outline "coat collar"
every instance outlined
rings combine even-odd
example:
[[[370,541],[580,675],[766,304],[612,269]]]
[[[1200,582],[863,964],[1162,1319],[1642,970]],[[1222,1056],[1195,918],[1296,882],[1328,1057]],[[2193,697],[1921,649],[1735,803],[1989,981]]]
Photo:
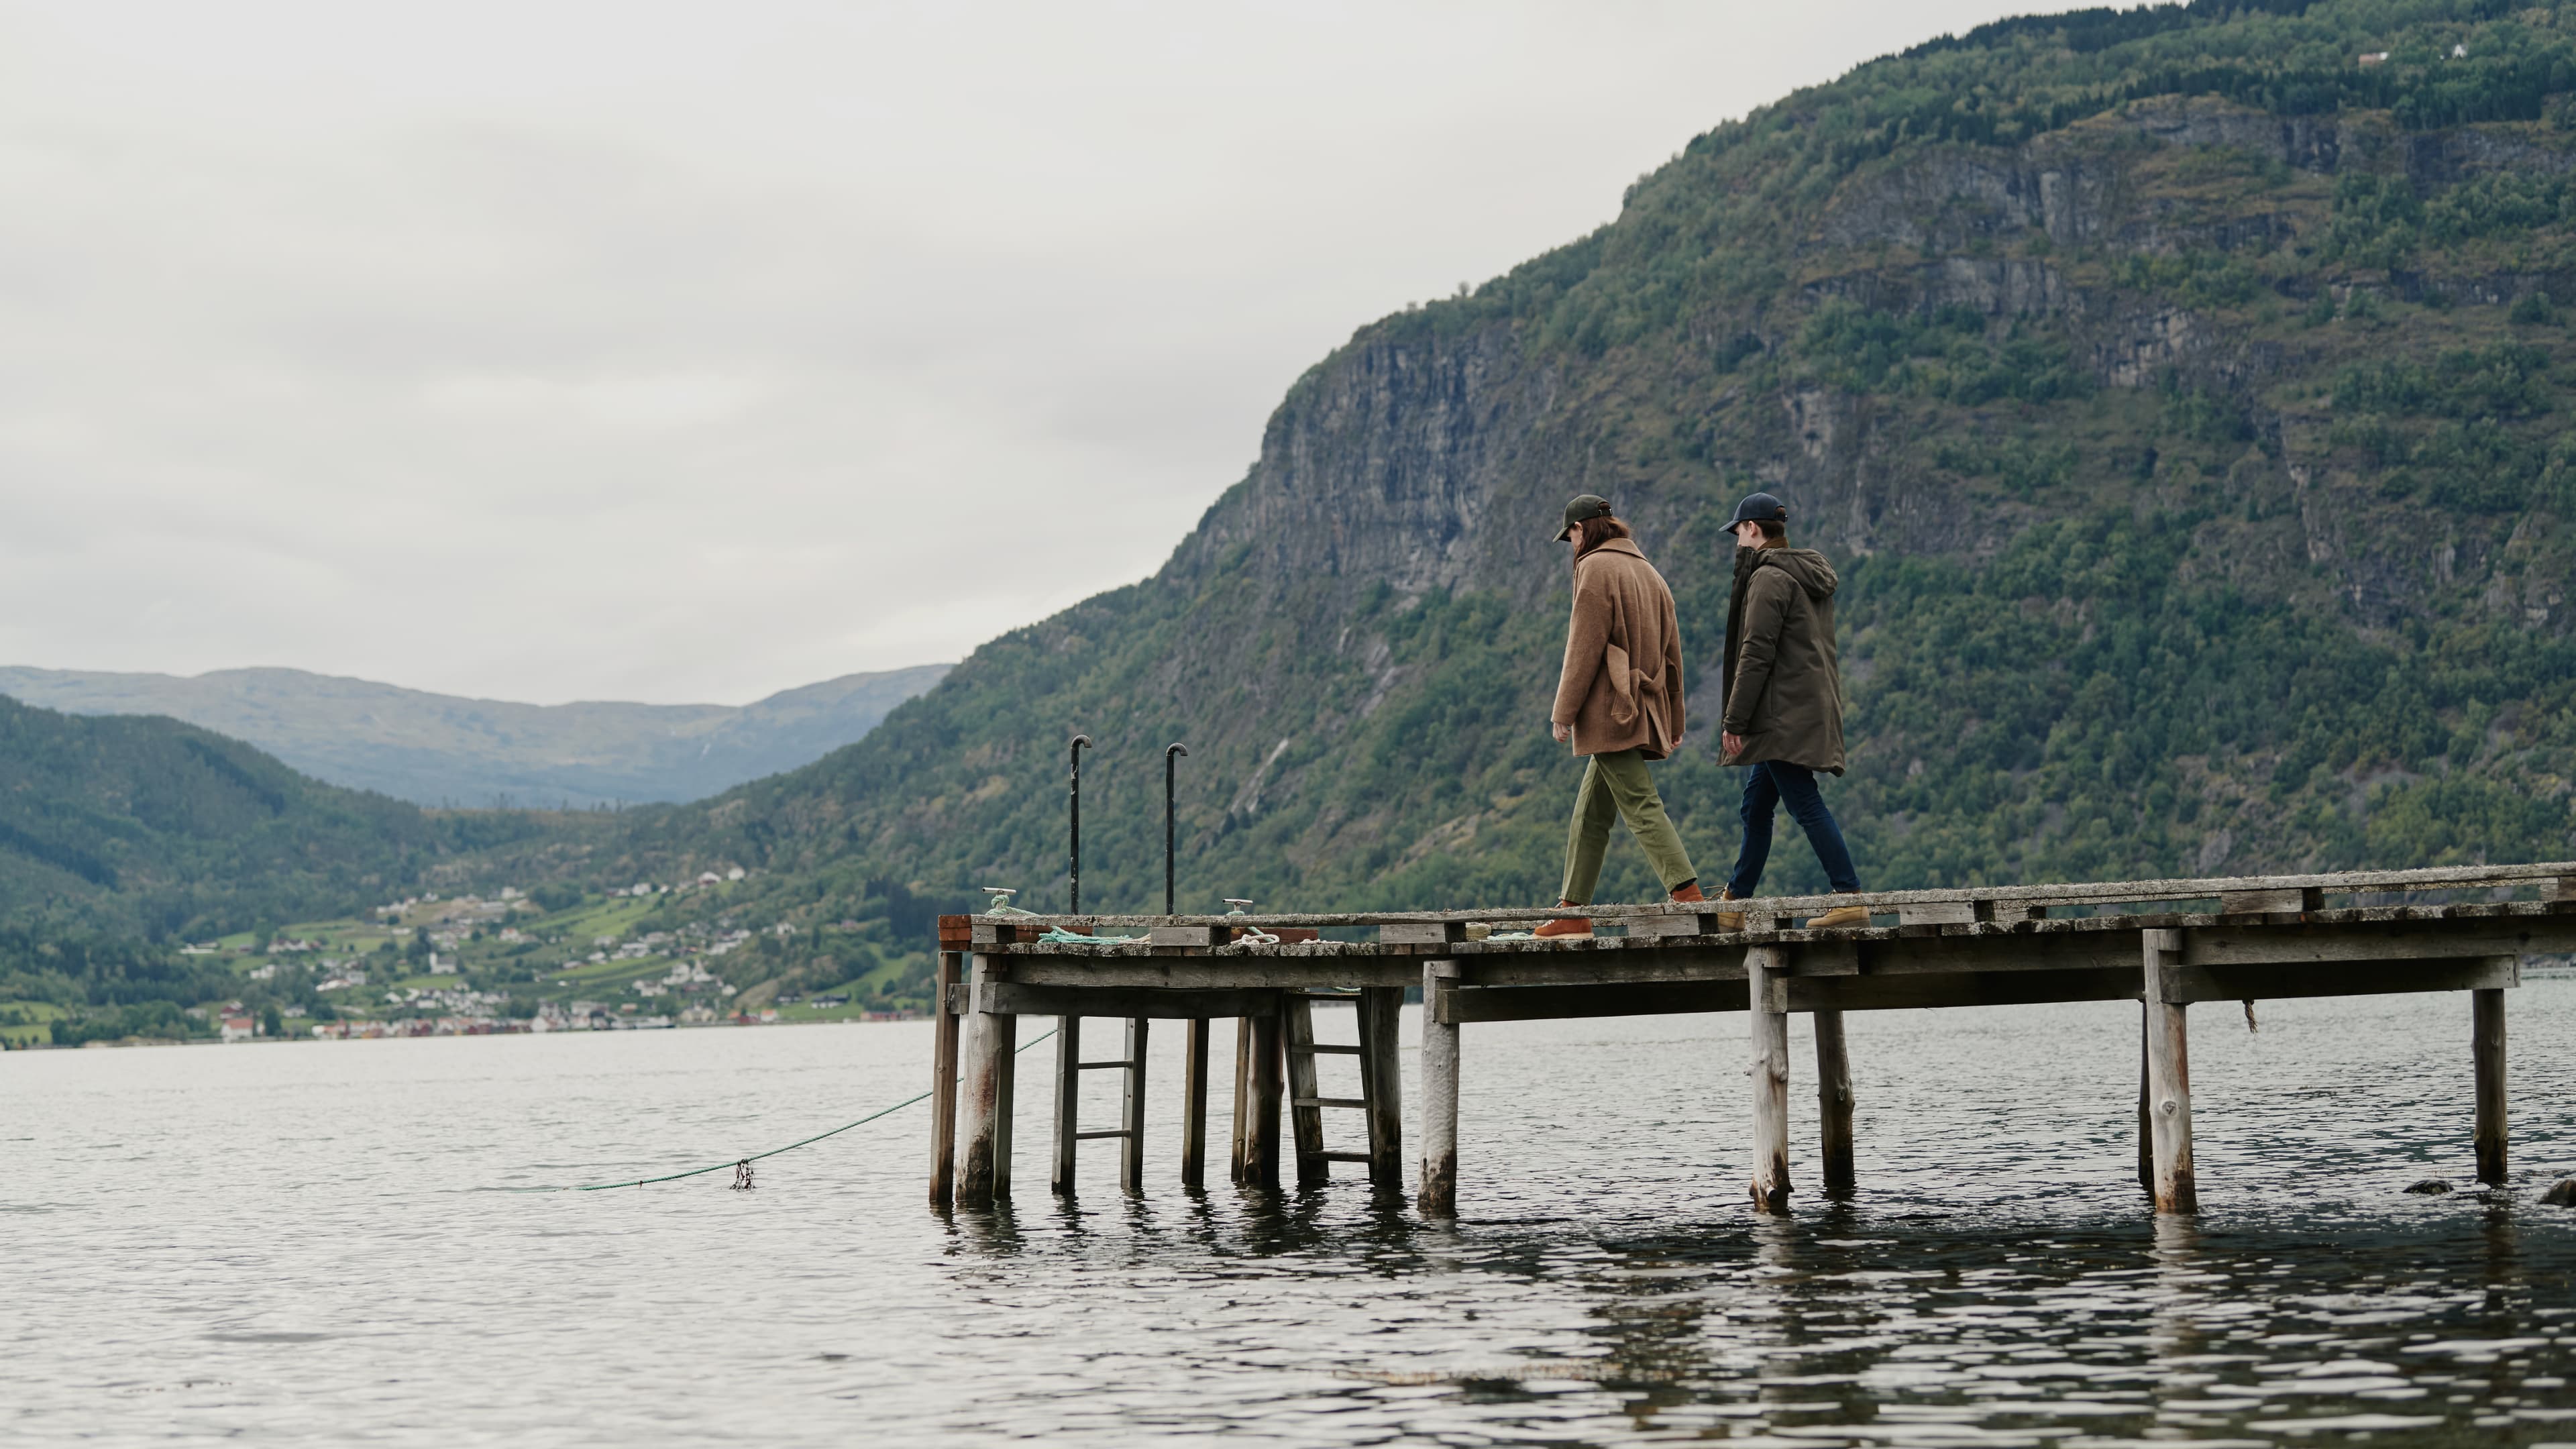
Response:
[[[1605,541],[1583,555],[1584,562],[1601,553],[1618,552],[1643,560],[1643,555],[1632,539],[1622,538],[1612,538]]]

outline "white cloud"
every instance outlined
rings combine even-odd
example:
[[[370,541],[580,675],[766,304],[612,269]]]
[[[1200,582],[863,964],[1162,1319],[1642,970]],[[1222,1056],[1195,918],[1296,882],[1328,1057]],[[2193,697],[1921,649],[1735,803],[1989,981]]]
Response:
[[[1623,185],[1717,121],[1872,55],[2003,12],[1992,0],[1822,0],[1808,4],[466,4],[391,8],[288,0],[110,4],[0,4],[0,663],[180,671],[279,663],[493,697],[740,700],[835,673],[960,656],[989,635],[1148,572],[1254,455],[1264,417],[1294,376],[1370,318],[1495,273],[1610,218]]]

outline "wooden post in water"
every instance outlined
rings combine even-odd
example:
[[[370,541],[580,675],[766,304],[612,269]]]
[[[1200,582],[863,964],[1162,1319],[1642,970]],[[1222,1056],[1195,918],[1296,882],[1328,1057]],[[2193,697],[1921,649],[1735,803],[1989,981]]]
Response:
[[[1250,1107],[1254,1042],[1253,1018],[1235,1018],[1235,1040],[1236,1044],[1232,1120],[1230,1180],[1238,1186],[1248,1182],[1250,1142]]]
[[[2142,1192],[2153,1198],[2155,1191],[2155,1163],[2153,1145],[2153,1124],[2149,1101],[2150,1083],[2150,1063],[2155,1015],[2155,1007],[2142,1000],[2139,1069],[2136,1111],[2137,1123],[2136,1155],[2138,1180]]]
[[[2508,1158],[2505,993],[2500,989],[2477,989],[2472,991],[2475,1092],[2474,1140],[2479,1181],[2498,1185],[2506,1180]]]
[[[1207,1121],[1210,1019],[1193,1017],[1186,1022],[1183,1067],[1183,1107],[1181,1181],[1188,1188],[1204,1187]]]
[[[2166,1000],[2167,971],[2180,955],[2182,937],[2178,930],[2153,928],[2142,931],[2143,996],[2147,1015],[2147,1056],[2154,1177],[2153,1202],[2158,1213],[2197,1213],[2193,1155],[2185,1004]]]
[[[1758,1213],[1786,1214],[1791,1187],[1787,1156],[1787,1091],[1789,1076],[1785,983],[1782,955],[1775,947],[1757,946],[1746,949],[1753,1088],[1751,1197]]]
[[[1124,1036],[1126,1069],[1123,1075],[1121,1162],[1121,1184],[1124,1192],[1135,1195],[1144,1191],[1144,1126],[1149,1018],[1127,1018]]]
[[[983,1210],[1008,1193],[1012,1072],[1017,1017],[985,1009],[991,998],[994,970],[988,958],[975,957],[964,1034],[963,1089],[958,1103],[962,1120],[958,1133],[961,1159],[956,1172],[956,1201],[959,1206]]]
[[[1050,1185],[1056,1196],[1073,1196],[1076,1192],[1076,1180],[1080,1067],[1081,1017],[1067,1016],[1059,1018],[1054,1089],[1053,1157]]]
[[[1434,1215],[1455,1215],[1460,1057],[1459,1026],[1438,1020],[1462,972],[1457,961],[1430,961],[1424,967],[1424,1008],[1420,1064],[1421,1116],[1424,1140],[1417,1200],[1419,1211]]]
[[[958,982],[961,953],[942,950],[938,955],[935,982],[934,1030],[931,1101],[932,1127],[932,1161],[928,1200],[935,1207],[946,1209],[953,1204],[955,1176],[956,1083],[959,1066],[959,1018],[951,1003],[952,989]]]
[[[1847,1198],[1856,1192],[1853,1128],[1854,1101],[1843,1012],[1820,1010],[1813,1013],[1819,1083],[1820,1128],[1820,1164],[1826,1197]]]
[[[1246,1110],[1245,1151],[1245,1184],[1276,1192],[1281,1185],[1283,1080],[1284,1058],[1281,1026],[1285,1011],[1250,1018],[1252,1051],[1249,1067],[1249,1099]]]
[[[1359,1007],[1360,1062],[1367,1121],[1370,1181],[1378,1189],[1399,1189],[1402,1185],[1400,1027],[1403,988],[1364,987]]]

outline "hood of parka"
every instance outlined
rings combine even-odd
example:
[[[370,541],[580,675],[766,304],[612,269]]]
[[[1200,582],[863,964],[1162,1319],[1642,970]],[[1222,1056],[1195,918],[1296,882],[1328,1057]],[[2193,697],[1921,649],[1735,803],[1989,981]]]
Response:
[[[1822,554],[1812,549],[1773,547],[1760,550],[1753,566],[1777,568],[1787,573],[1813,599],[1822,600],[1831,596],[1838,586],[1838,575]]]

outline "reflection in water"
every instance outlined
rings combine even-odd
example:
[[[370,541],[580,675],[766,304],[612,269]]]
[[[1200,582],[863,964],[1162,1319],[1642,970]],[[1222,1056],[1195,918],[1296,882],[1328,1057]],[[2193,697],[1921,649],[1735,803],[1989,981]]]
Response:
[[[1861,1191],[1847,1204],[1801,1195],[1788,1219],[1753,1219],[1741,1204],[1744,1085],[1738,1025],[1686,1019],[1480,1027],[1467,1039],[1460,1218],[1423,1222],[1403,1197],[1352,1180],[1279,1194],[1178,1188],[1164,1159],[1141,1199],[1117,1192],[1105,1143],[1079,1199],[1056,1199],[1033,1167],[1050,1103],[1023,1103],[1017,1200],[986,1213],[923,1207],[917,1132],[849,1138],[765,1163],[760,1188],[518,1196],[474,1190],[710,1161],[802,1129],[818,1102],[872,1104],[917,1092],[925,1033],[905,1027],[40,1055],[0,1060],[0,1148],[45,1170],[0,1175],[4,1428],[15,1437],[605,1444],[926,1442],[1619,1443],[1681,1437],[1782,1445],[2261,1443],[2576,1444],[2576,1213],[2537,1204],[2553,1168],[2576,1168],[2576,982],[2542,981],[2515,996],[2516,1180],[2503,1192],[2409,1198],[2399,1189],[2426,1174],[2470,1180],[2464,1041],[2442,1041],[2404,1001],[2267,1005],[2260,1036],[2206,1031],[2193,1044],[2203,1217],[2154,1220],[2134,1177],[2135,1008],[2040,1008],[1852,1017]],[[1175,1160],[1177,1110],[1149,1121],[1149,1140]],[[1793,1164],[1813,1161],[1812,1112],[1792,1138]]]

